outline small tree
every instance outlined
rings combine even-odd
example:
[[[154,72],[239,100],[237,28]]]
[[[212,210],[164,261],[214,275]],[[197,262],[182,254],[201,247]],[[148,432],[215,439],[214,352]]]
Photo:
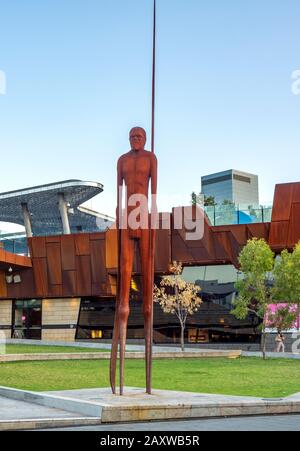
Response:
[[[225,206],[233,206],[235,205],[233,201],[226,199],[224,201],[223,199],[222,205]]]
[[[275,313],[269,313],[267,316],[267,326],[272,329],[276,329],[276,330],[281,332],[289,329],[292,328],[296,320],[297,312],[291,310],[289,305],[285,306],[278,307],[278,308]]]
[[[251,313],[256,315],[262,322],[261,328],[263,338],[262,349],[264,360],[266,356],[266,335],[265,331],[266,327],[266,314],[268,310],[268,306],[271,302],[271,288],[268,279],[274,267],[274,254],[265,240],[254,238],[248,242],[241,252],[239,258],[240,269],[243,274],[243,278],[237,281],[236,286],[238,294],[234,302],[234,308],[231,313],[239,319],[245,319]]]
[[[201,298],[198,295],[200,288],[194,284],[186,282],[182,277],[182,263],[173,262],[171,269],[170,267],[171,276],[167,276],[163,278],[160,284],[160,287],[154,286],[154,301],[159,303],[165,313],[173,314],[177,316],[179,320],[181,328],[181,348],[184,353],[185,348],[184,345],[184,335],[187,319],[189,315],[192,315],[197,312],[202,302]]]
[[[200,205],[202,206],[204,202],[204,206],[216,206],[215,197],[211,196],[203,196],[203,194],[201,193],[197,194],[194,192],[192,192],[191,197],[191,205],[193,206]]]
[[[300,318],[300,241],[295,247],[292,253],[290,253],[285,249],[281,254],[281,258],[276,262],[274,272],[275,283],[273,295],[276,300],[282,302],[286,302],[290,304],[297,304],[297,328],[300,329],[299,316]]]
[[[191,202],[192,206],[196,206],[198,202],[198,197],[196,193],[194,192],[192,192],[191,197]]]
[[[216,206],[216,204],[215,197],[213,196],[205,196],[204,199],[204,206]]]
[[[197,194],[194,191],[191,195],[191,205],[194,206],[201,205],[202,207],[203,203],[203,195],[201,193]]]

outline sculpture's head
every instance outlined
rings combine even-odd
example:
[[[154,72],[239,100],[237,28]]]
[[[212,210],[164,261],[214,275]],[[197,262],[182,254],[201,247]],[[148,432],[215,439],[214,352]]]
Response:
[[[131,147],[131,149],[135,151],[144,150],[146,142],[147,137],[146,136],[146,132],[143,128],[139,127],[134,127],[130,132],[129,136]]]

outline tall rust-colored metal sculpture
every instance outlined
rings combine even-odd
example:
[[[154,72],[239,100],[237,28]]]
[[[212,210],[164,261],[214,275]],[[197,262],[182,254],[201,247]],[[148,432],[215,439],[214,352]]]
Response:
[[[110,380],[112,391],[116,395],[116,369],[118,349],[120,342],[120,395],[123,395],[124,387],[124,370],[127,328],[129,313],[129,301],[135,246],[135,242],[139,246],[141,262],[144,325],[145,337],[146,373],[146,392],[151,395],[152,359],[153,325],[153,296],[154,274],[155,243],[156,235],[152,220],[157,213],[156,205],[157,183],[157,160],[154,153],[155,109],[156,46],[156,45],[156,0],[153,1],[153,53],[152,76],[152,119],[151,142],[151,152],[145,151],[146,133],[142,127],[134,127],[130,132],[131,151],[121,157],[118,162],[117,187],[118,191],[117,212],[118,244],[118,278],[117,297],[110,365]],[[145,201],[144,209],[140,205],[140,222],[142,226],[137,228],[128,222],[131,212],[136,208],[129,205],[133,196],[142,196]],[[122,217],[122,193],[124,184],[126,189],[125,205],[125,216]],[[152,208],[149,217],[149,182],[151,182]],[[119,223],[121,218],[123,225]]]
[[[135,242],[139,246],[141,261],[141,266],[143,301],[144,328],[145,333],[146,369],[146,392],[151,395],[152,342],[153,338],[153,299],[154,265],[155,231],[151,226],[151,217],[148,212],[149,182],[151,182],[152,210],[156,211],[155,198],[157,191],[157,160],[153,152],[145,151],[146,133],[142,128],[136,127],[130,131],[131,151],[120,157],[118,164],[118,200],[117,215],[119,263],[118,276],[118,286],[117,299],[111,357],[110,372],[110,379],[112,391],[116,395],[116,367],[118,346],[120,342],[120,395],[123,395],[124,379],[124,368],[127,328],[129,313],[129,300],[135,248]],[[136,206],[131,205],[133,198],[147,201],[146,209],[140,206],[140,215],[138,227],[130,221],[131,214],[136,210]],[[122,198],[123,186],[125,186],[125,210],[122,214]]]

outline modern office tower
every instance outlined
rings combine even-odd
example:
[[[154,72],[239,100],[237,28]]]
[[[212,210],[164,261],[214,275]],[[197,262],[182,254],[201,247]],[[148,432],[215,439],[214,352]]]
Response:
[[[258,176],[253,174],[248,173],[231,169],[229,170],[204,176],[201,178],[202,186],[202,193],[206,196],[213,196],[217,204],[221,204],[225,201],[229,201],[235,204],[259,205]]]

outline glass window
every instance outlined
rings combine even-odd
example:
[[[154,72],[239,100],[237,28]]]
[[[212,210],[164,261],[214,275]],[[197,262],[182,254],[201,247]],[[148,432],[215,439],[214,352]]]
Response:
[[[31,299],[33,300],[22,300],[14,301],[13,306],[13,338],[20,339],[41,339],[42,306],[41,300]]]

